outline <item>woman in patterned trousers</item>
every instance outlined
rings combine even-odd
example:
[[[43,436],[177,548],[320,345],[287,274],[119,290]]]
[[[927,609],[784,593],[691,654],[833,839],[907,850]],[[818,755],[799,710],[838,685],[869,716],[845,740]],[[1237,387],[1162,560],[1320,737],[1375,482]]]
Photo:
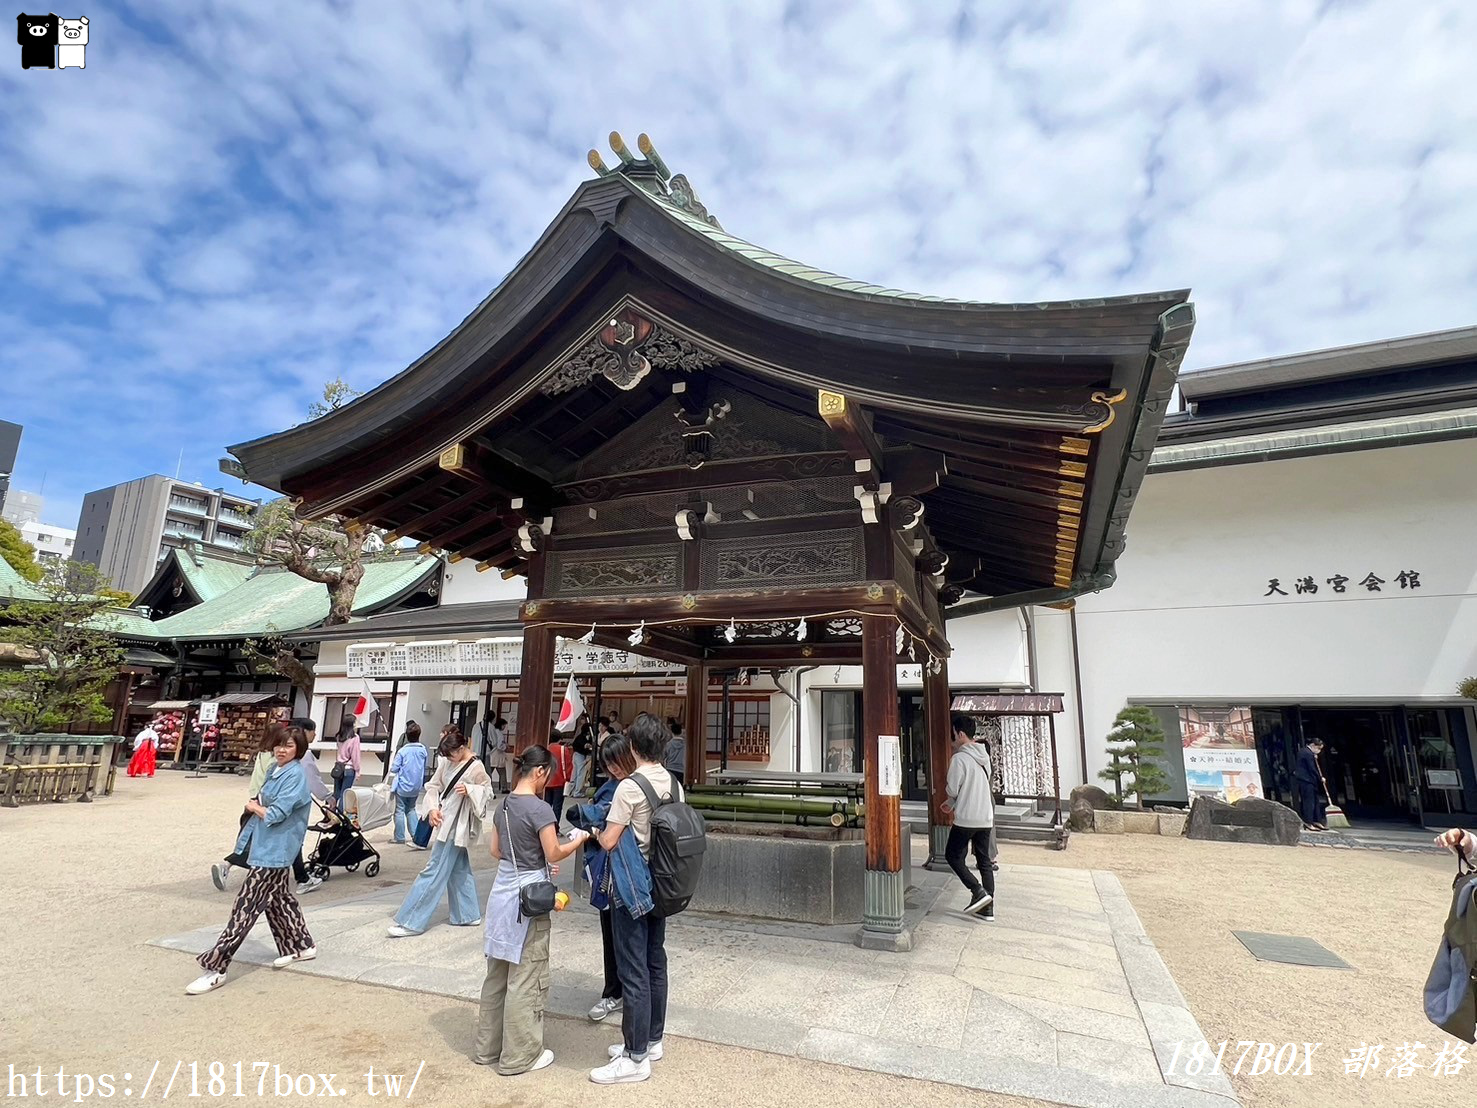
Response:
[[[224,985],[230,962],[260,916],[265,915],[280,955],[274,962],[276,969],[316,957],[316,949],[288,880],[289,871],[304,842],[312,799],[301,761],[309,746],[303,729],[274,723],[269,731],[276,767],[268,776],[256,799],[246,805],[253,818],[240,831],[235,851],[238,856],[249,853],[250,869],[233,905],[230,917],[215,946],[197,959],[206,972],[185,989],[188,995],[199,995]]]

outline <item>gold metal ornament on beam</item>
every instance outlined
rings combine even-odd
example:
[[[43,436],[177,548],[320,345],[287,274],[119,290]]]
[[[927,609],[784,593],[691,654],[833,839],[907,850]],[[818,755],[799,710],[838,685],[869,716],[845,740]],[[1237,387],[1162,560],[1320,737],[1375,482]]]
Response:
[[[1092,402],[1098,404],[1107,404],[1108,410],[1106,418],[1099,423],[1083,428],[1083,434],[1093,434],[1101,432],[1112,425],[1116,417],[1116,406],[1126,400],[1128,394],[1126,389],[1121,389],[1116,393],[1111,395],[1105,391],[1097,391],[1092,393],[1091,398]]]

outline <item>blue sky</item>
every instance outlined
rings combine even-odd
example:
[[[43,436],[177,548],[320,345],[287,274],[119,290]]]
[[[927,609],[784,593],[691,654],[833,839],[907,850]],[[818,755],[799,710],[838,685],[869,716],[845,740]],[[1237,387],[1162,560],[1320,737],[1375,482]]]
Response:
[[[88,4],[87,69],[21,71],[17,44],[0,67],[0,338],[0,417],[26,425],[15,486],[46,489],[48,522],[71,526],[85,491],[157,470],[216,485],[223,446],[299,422],[324,381],[339,375],[364,389],[401,370],[463,318],[529,247],[588,170],[583,155],[611,131],[646,132],[731,232],[822,268],[896,287],[976,299],[1027,301],[1193,286],[1200,316],[1188,368],[1477,323],[1477,100],[1470,80],[1477,4],[1441,2],[980,3],[635,2],[479,4],[153,0],[148,5]]]

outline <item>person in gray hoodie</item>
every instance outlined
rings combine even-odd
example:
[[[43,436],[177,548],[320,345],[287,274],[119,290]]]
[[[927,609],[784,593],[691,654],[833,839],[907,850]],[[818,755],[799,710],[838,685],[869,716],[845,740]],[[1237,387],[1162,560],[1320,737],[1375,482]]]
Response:
[[[994,819],[991,760],[986,746],[975,741],[975,719],[960,712],[951,716],[953,754],[950,761],[946,781],[947,809],[954,817],[945,852],[946,860],[969,892],[970,898],[963,911],[993,921],[995,884],[991,853]],[[972,849],[980,877],[977,881],[965,863],[966,849]]]

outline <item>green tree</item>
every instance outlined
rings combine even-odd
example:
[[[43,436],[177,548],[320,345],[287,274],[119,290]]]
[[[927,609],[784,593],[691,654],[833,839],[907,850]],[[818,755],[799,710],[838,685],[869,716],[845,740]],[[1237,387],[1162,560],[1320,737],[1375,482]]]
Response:
[[[1457,690],[1459,695],[1467,699],[1477,700],[1477,676],[1464,678],[1458,685]]]
[[[0,629],[11,665],[0,669],[0,716],[22,734],[60,729],[74,723],[100,723],[112,716],[101,694],[123,664],[123,651],[107,628],[106,612],[112,602],[98,593],[108,583],[95,566],[66,561],[47,567],[38,585],[46,599],[11,603],[4,611],[5,626]]]
[[[243,543],[259,565],[283,568],[306,580],[325,585],[331,606],[325,627],[349,622],[366,562],[385,549],[382,532],[351,519],[332,515],[316,520],[303,520],[293,499],[282,497],[263,504],[252,513],[252,528]],[[251,664],[281,674],[310,695],[314,675],[292,646],[273,634],[245,644],[244,652]],[[321,400],[309,406],[310,419],[327,415],[360,394],[339,377],[324,384]]]
[[[1120,804],[1125,795],[1125,788],[1136,796],[1138,808],[1143,809],[1145,797],[1160,794],[1170,786],[1169,776],[1156,760],[1163,755],[1165,736],[1152,710],[1144,706],[1128,706],[1119,712],[1107,737],[1107,749],[1110,759],[1109,767],[1099,772],[1099,777],[1113,783]],[[1125,779],[1131,779],[1131,785],[1125,786]]]
[[[23,578],[33,583],[39,582],[44,574],[44,569],[36,560],[34,547],[25,541],[19,530],[8,521],[0,520],[0,554]]]
[[[308,409],[310,419],[317,419],[337,409],[357,397],[361,394],[340,377],[325,383],[321,399],[313,402]]]

